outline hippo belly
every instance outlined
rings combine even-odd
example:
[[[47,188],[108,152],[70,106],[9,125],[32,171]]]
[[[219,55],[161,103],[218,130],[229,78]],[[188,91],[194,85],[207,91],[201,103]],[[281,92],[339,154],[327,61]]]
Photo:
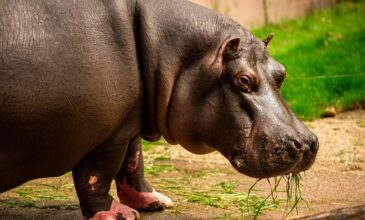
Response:
[[[1,73],[0,78],[1,95],[0,100],[1,105],[0,112],[0,159],[1,163],[0,170],[1,180],[0,191],[4,191],[30,179],[44,177],[61,175],[75,167],[82,157],[106,140],[116,136],[119,141],[128,139],[138,131],[140,122],[139,115],[140,104],[138,100],[138,89],[122,91],[113,88],[116,84],[122,85],[129,81],[113,73],[107,72],[91,72],[81,73],[71,72],[69,82],[61,83],[66,80],[55,75],[51,77],[44,76],[40,82],[35,78],[30,80],[26,77],[27,73],[14,75],[12,80],[6,73]],[[130,129],[124,130],[118,129],[121,123]],[[59,72],[60,76],[65,76],[68,72],[63,73]],[[82,81],[82,75],[89,78]],[[41,75],[42,71],[36,74]]]

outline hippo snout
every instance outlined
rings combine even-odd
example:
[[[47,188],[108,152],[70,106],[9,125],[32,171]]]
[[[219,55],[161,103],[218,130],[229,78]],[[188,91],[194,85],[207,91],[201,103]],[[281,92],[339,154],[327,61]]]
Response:
[[[309,131],[309,134],[301,136],[303,138],[286,135],[278,138],[273,138],[274,135],[262,134],[245,143],[245,146],[238,146],[229,154],[228,158],[235,169],[246,175],[258,178],[266,178],[291,173],[297,173],[309,169],[315,160],[319,145],[317,137]]]

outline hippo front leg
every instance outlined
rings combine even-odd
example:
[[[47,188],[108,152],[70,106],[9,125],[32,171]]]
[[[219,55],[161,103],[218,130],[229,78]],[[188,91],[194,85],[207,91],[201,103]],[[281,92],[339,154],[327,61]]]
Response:
[[[129,144],[128,148],[122,167],[118,173],[115,179],[117,187],[118,195],[120,202],[133,208],[140,211],[160,211],[166,208],[171,208],[173,205],[172,201],[167,197],[155,191],[144,177],[144,165],[141,144],[141,139],[139,136],[131,140]]]
[[[98,220],[108,220],[125,219],[130,220],[135,219],[139,219],[140,217],[137,211],[127,206],[116,201],[109,194],[111,183],[116,174],[120,168],[127,148],[126,144],[123,146],[100,146],[95,150],[86,155],[73,170],[73,177],[75,186],[83,216],[87,219]]]

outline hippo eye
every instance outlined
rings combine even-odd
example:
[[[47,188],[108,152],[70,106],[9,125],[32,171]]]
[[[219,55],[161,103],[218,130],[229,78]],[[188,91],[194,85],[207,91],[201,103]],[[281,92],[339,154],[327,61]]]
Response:
[[[245,75],[241,75],[240,77],[239,75],[239,80],[238,84],[240,88],[241,91],[244,92],[250,92],[251,90],[251,84],[252,84],[250,79],[249,77]]]

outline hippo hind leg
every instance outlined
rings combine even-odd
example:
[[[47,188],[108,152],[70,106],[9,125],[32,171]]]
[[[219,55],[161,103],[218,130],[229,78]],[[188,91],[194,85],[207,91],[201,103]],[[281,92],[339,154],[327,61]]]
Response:
[[[76,190],[79,199],[82,212],[85,219],[99,220],[100,219],[128,219],[126,220],[135,219],[139,219],[140,217],[137,211],[116,201],[109,194],[111,183],[116,174],[120,168],[127,148],[127,143],[121,147],[120,145],[116,146],[111,146],[101,145],[84,157],[73,170],[73,177]]]
[[[122,166],[115,178],[116,183],[117,187],[118,195],[120,202],[133,208],[140,211],[160,211],[166,208],[171,208],[173,205],[172,201],[167,197],[155,191],[150,185],[144,177],[144,167],[142,151],[141,144],[141,139],[138,135],[130,141],[126,155]]]

